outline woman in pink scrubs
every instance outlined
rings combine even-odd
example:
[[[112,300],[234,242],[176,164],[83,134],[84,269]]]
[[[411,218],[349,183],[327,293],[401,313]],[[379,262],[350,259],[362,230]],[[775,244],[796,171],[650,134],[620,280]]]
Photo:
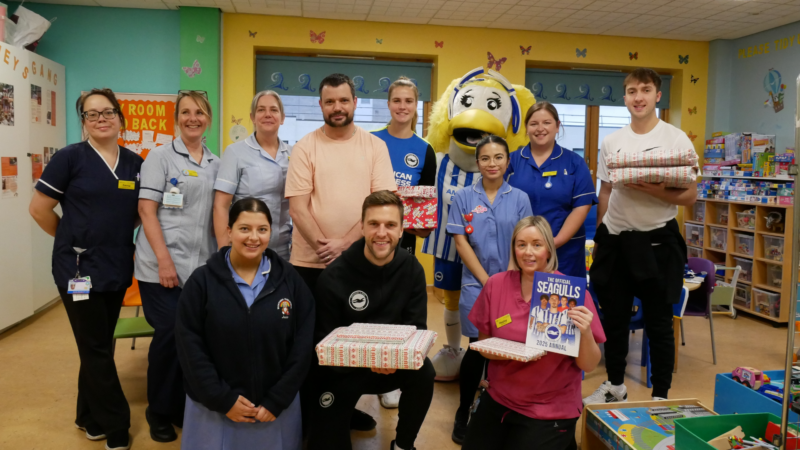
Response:
[[[489,362],[488,373],[489,388],[481,395],[476,411],[472,415],[462,450],[535,448],[551,450],[576,449],[575,428],[582,411],[581,386],[581,371],[593,371],[602,357],[598,345],[606,340],[592,300],[588,292],[583,306],[574,308],[568,314],[581,332],[580,350],[577,358],[551,352],[535,361],[523,363],[484,353]],[[523,218],[516,226],[512,238],[512,260],[517,269],[499,273],[489,278],[469,315],[469,320],[479,329],[479,340],[494,337],[525,343],[533,284],[534,272],[557,273],[558,263],[551,227],[541,215]],[[495,320],[510,314],[511,321],[499,326]]]

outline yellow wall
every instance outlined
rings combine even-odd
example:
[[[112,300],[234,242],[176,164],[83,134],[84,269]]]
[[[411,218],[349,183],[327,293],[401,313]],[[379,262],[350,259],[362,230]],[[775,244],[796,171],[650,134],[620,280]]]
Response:
[[[242,14],[223,14],[223,103],[222,117],[248,117],[250,101],[255,92],[255,53],[283,52],[315,55],[324,54],[362,55],[386,58],[423,59],[434,63],[433,97],[438,98],[451,80],[476,67],[487,64],[487,50],[497,58],[508,57],[501,71],[512,83],[524,84],[526,67],[538,67],[626,69],[641,66],[651,67],[662,73],[672,73],[670,122],[696,136],[695,148],[701,156],[705,129],[709,46],[707,42],[682,41],[508,30],[350,21]],[[324,44],[310,43],[309,30],[326,33]],[[233,124],[224,120],[223,148],[232,143],[228,132]],[[421,256],[431,285],[432,261],[428,256]],[[534,46],[529,55],[521,55],[519,45]],[[576,48],[588,49],[586,58],[576,58]],[[690,55],[690,64],[679,64],[679,55]],[[630,60],[629,52],[638,52],[638,60]],[[689,115],[687,109],[697,107],[698,114]],[[700,78],[696,84],[690,84],[690,75]],[[252,131],[252,124],[245,119],[242,124]],[[442,48],[435,47],[434,41],[445,41]],[[258,32],[251,38],[249,31]],[[376,38],[384,42],[378,45]]]

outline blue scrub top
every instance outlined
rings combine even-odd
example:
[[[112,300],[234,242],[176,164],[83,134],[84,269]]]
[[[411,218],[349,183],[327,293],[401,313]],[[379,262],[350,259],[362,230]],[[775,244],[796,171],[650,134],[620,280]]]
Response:
[[[539,167],[532,156],[529,144],[510,155],[510,163],[506,173],[506,179],[509,184],[528,194],[534,214],[544,216],[551,226],[554,237],[559,233],[564,222],[574,208],[593,205],[598,203],[590,172],[583,158],[573,152],[555,144],[551,157]],[[585,262],[585,228],[583,223],[571,240],[557,250],[558,260],[558,270],[565,275],[585,277],[586,273]],[[545,186],[549,181],[551,185],[549,189]]]
[[[523,191],[516,189],[504,182],[498,191],[493,203],[489,202],[480,178],[473,186],[462,189],[456,193],[451,208],[446,228],[447,232],[453,235],[466,235],[468,240],[480,263],[489,276],[506,271],[508,268],[513,230],[520,219],[532,215],[531,205],[528,197]],[[464,264],[462,274],[461,296],[459,302],[459,311],[461,316],[462,334],[469,337],[478,337],[478,330],[467,318],[483,286]],[[474,215],[471,222],[467,222],[464,215],[470,212]],[[468,224],[474,228],[473,233],[467,234],[465,229]]]
[[[80,258],[80,276],[91,276],[92,292],[113,292],[127,289],[132,283],[135,248],[133,238],[138,214],[139,180],[143,158],[128,149],[120,147],[117,160],[113,167],[109,166],[100,154],[88,141],[70,145],[56,152],[35,187],[38,191],[58,201],[61,205],[63,214],[56,231],[52,260],[52,272],[57,287],[66,289],[69,280],[75,276],[78,269],[75,247],[85,249]]]

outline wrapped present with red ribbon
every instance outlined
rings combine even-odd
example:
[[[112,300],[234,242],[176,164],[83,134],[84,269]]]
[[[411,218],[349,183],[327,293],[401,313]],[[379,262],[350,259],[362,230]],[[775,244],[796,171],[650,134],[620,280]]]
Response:
[[[522,362],[528,362],[545,355],[545,351],[531,347],[527,347],[525,343],[498,338],[489,338],[469,344],[471,349]]]
[[[398,195],[402,198],[404,206],[404,229],[433,229],[437,228],[437,207],[438,203],[436,186],[408,186],[398,188]]]
[[[337,328],[333,331],[315,347],[320,366],[353,367],[392,369],[417,370],[421,368],[437,337],[437,333],[429,330],[415,330],[403,340],[408,331],[393,325],[374,325],[369,327],[355,325]]]

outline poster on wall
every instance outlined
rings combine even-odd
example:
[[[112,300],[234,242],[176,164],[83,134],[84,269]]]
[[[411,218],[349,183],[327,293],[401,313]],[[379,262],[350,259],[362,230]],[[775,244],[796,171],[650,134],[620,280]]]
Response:
[[[14,102],[14,87],[13,85],[0,82],[0,125],[13,126],[15,121]]]
[[[56,126],[56,116],[55,112],[56,110],[56,92],[52,90],[46,91],[47,99],[46,103],[47,105],[47,124],[52,126]]]
[[[0,173],[2,176],[2,191],[1,198],[12,198],[18,196],[18,159],[15,157],[2,157],[0,160]]]
[[[32,190],[35,186],[43,173],[43,154],[31,154],[32,178]]]
[[[31,123],[42,123],[42,87],[31,84]]]
[[[119,102],[126,121],[126,129],[120,133],[118,144],[135,152],[145,158],[150,150],[162,145],[170,144],[176,136],[174,119],[175,105],[178,95],[168,94],[143,94],[117,93],[116,96]],[[83,139],[87,138],[84,131]]]

